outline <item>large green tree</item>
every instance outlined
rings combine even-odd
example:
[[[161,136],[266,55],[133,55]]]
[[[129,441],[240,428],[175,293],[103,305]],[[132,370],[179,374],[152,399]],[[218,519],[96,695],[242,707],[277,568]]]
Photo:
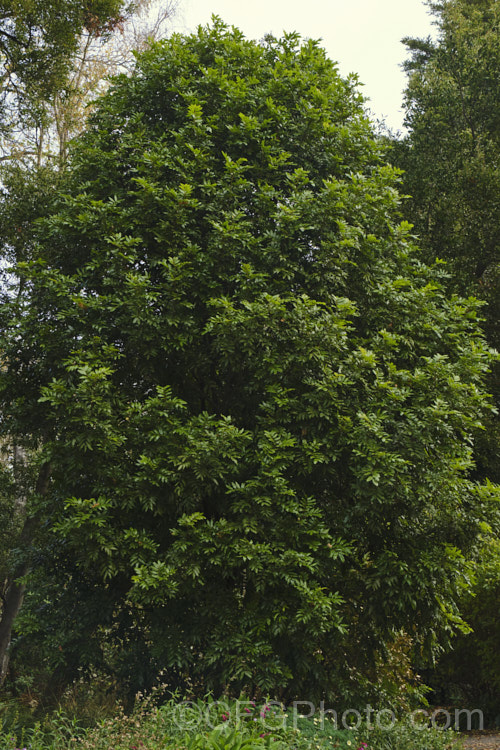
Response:
[[[3,366],[0,384],[4,431],[22,438],[39,469],[33,504],[44,538],[60,539],[58,557],[69,559],[64,591],[71,591],[75,567],[106,593],[111,619],[122,611],[133,625],[135,645],[180,685],[187,678],[215,690],[247,687],[286,695],[346,697],[354,684],[372,684],[376,655],[404,628],[419,644],[431,647],[461,622],[455,604],[492,490],[469,481],[474,439],[488,405],[480,382],[491,361],[478,326],[476,300],[445,296],[437,270],[425,267],[411,241],[409,224],[399,222],[394,171],[383,164],[354,79],[343,80],[317,44],[291,35],[257,44],[218,21],[190,36],[176,36],[142,55],[132,76],[118,79],[73,152],[71,167],[49,213],[25,231],[31,259],[16,266],[17,297],[7,296],[1,309]],[[112,622],[99,623],[107,638],[120,637]]]

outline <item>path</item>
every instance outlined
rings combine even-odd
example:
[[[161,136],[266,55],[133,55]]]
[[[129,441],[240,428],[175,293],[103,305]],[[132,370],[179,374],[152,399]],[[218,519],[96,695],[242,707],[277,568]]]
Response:
[[[463,746],[465,750],[500,750],[500,734],[495,731],[484,731],[482,732],[472,732],[463,735],[464,739]]]

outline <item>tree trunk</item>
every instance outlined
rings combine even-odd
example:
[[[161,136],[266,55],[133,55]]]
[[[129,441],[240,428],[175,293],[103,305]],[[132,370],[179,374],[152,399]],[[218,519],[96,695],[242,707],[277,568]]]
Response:
[[[9,651],[14,623],[23,601],[26,588],[24,578],[30,570],[30,560],[27,553],[25,559],[17,565],[8,577],[3,598],[0,623],[0,688],[5,680],[7,673],[9,661]],[[18,541],[18,546],[24,550],[30,547],[35,531],[38,526],[38,519],[34,516],[26,516]],[[50,468],[48,463],[41,466],[35,489],[36,494],[43,496],[47,494],[50,475]],[[21,495],[18,504],[18,508],[22,506],[26,514],[26,503]]]

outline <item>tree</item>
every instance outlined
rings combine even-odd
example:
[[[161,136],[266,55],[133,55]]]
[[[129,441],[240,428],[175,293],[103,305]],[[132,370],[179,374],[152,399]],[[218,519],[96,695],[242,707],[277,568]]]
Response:
[[[0,81],[1,104],[0,109],[0,122],[5,126],[4,118],[14,107],[22,111],[33,107],[40,96],[44,99],[54,93],[65,79],[72,54],[76,51],[80,34],[84,29],[102,34],[112,29],[130,8],[121,0],[87,0],[83,3],[70,0],[33,0],[29,2],[18,2],[14,0],[4,0],[0,5],[0,57],[4,71]]]
[[[481,556],[476,572],[476,580],[472,589],[464,594],[462,605],[463,614],[472,629],[470,633],[459,634],[453,643],[453,650],[444,654],[438,662],[432,683],[441,685],[443,692],[442,699],[447,700],[451,694],[462,705],[480,706],[485,715],[485,720],[493,725],[498,718],[498,696],[500,688],[500,658],[497,647],[500,633],[497,614],[500,604],[500,542],[497,536],[486,534],[481,549]]]
[[[406,39],[411,56],[406,65],[409,75],[406,97],[406,123],[409,135],[393,145],[396,163],[405,169],[404,189],[410,196],[405,207],[406,217],[412,217],[427,261],[443,258],[447,263],[448,289],[478,296],[484,302],[482,323],[488,342],[496,349],[500,349],[499,304],[500,235],[498,223],[500,187],[500,83],[498,76],[500,61],[500,4],[491,0],[449,0],[432,6],[439,32],[437,41]],[[445,674],[449,690],[458,684],[472,704],[494,712],[495,684],[491,679],[492,657],[488,650],[499,639],[498,624],[490,618],[498,599],[500,562],[498,555],[499,513],[492,508],[482,547],[478,553],[475,587],[465,595],[461,606],[475,633],[457,639],[454,650],[440,665],[438,674]],[[500,423],[497,415],[500,402],[500,371],[497,363],[488,379],[487,387],[492,392],[496,410],[490,416],[484,436],[476,445],[475,476],[500,481]],[[449,693],[442,700],[450,700]]]
[[[472,2],[464,0],[454,0],[434,8],[440,32],[438,42],[405,39],[413,56],[405,66],[410,74],[406,94],[406,124],[410,132],[402,148],[404,166],[407,171],[405,184],[411,192],[410,211],[428,254],[453,261],[455,282],[468,291],[473,281],[485,287],[494,282],[498,260],[499,236],[497,222],[500,178],[497,161],[500,144],[500,86],[496,73],[500,60],[500,43],[499,39],[500,9],[497,2]]]
[[[130,69],[134,61],[134,50],[144,49],[151,41],[165,35],[167,25],[174,10],[175,3],[161,0],[138,0],[128,5],[107,1],[101,9],[101,22],[94,17],[83,26],[73,23],[71,13],[66,19],[66,24],[72,24],[68,46],[58,47],[58,38],[54,43],[57,53],[53,62],[57,75],[41,76],[37,68],[27,68],[31,84],[20,91],[20,82],[5,86],[4,100],[9,116],[9,126],[4,128],[3,137],[0,141],[1,161],[29,171],[48,164],[64,165],[69,140],[83,129],[93,100],[105,91],[110,77]],[[124,12],[109,18],[105,13],[106,7],[109,13],[115,6]],[[84,7],[80,5],[73,10],[83,13]],[[45,31],[45,36],[50,36],[50,29]],[[44,66],[51,64],[44,58]],[[49,56],[51,51],[46,50],[44,55]],[[13,96],[13,90],[18,92],[19,96]],[[28,65],[24,54],[23,64]]]
[[[205,687],[348,699],[355,685],[373,685],[376,657],[403,630],[428,648],[461,623],[455,604],[492,491],[468,479],[475,436],[489,405],[480,382],[491,361],[478,326],[476,300],[445,296],[437,271],[422,264],[405,223],[399,223],[394,171],[383,163],[353,77],[343,81],[317,44],[291,35],[254,44],[216,19],[213,26],[157,45],[140,56],[132,76],[122,76],[100,102],[87,133],[76,144],[69,169],[47,212],[26,232],[32,258],[15,266],[22,290],[2,305],[2,370],[0,388],[4,431],[29,443],[48,479],[44,492],[36,492],[35,513],[77,567],[107,587],[108,599],[134,622],[138,643],[151,662],[168,668],[170,683],[185,686],[187,676]]]

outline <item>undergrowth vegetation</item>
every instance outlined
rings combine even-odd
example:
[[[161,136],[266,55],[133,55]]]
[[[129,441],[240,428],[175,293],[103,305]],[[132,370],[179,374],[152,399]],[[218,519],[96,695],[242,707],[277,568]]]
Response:
[[[43,720],[28,722],[5,703],[0,705],[0,746],[2,750],[115,750],[385,750],[449,750],[458,741],[454,732],[424,725],[409,720],[365,722],[352,727],[343,721],[340,729],[328,712],[305,718],[300,715],[298,706],[285,710],[274,702],[257,704],[246,700],[232,701],[226,700],[182,701],[175,697],[165,701],[157,689],[145,698],[139,696],[132,711],[128,714],[119,705],[108,718],[103,718],[92,726],[60,709],[44,716]]]

